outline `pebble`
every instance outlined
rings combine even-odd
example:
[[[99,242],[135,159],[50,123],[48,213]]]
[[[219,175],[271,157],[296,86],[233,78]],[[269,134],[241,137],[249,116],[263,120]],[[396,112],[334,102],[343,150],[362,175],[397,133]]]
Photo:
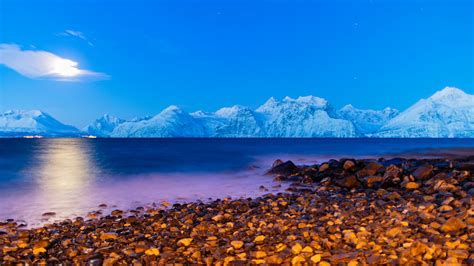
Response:
[[[231,244],[235,249],[241,249],[239,248],[243,247],[244,243],[245,242],[239,241],[232,241]]]
[[[184,239],[180,239],[177,243],[179,245],[187,247],[190,245],[193,240],[193,238],[182,238]]]
[[[456,232],[465,228],[466,226],[466,225],[461,219],[454,217],[452,217],[448,220],[441,226],[440,230],[444,232]]]
[[[408,182],[405,187],[407,189],[411,190],[415,190],[419,188],[421,186],[418,183],[414,182]]]

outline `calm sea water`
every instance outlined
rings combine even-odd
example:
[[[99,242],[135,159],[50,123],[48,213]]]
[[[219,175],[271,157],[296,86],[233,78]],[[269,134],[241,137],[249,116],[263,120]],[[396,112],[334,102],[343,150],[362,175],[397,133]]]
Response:
[[[0,220],[9,218],[25,220],[31,226],[36,226],[46,222],[83,215],[92,210],[97,210],[99,204],[106,203],[109,207],[108,211],[115,208],[128,209],[166,200],[173,202],[197,200],[205,200],[212,198],[257,196],[266,193],[258,188],[263,185],[273,191],[282,190],[275,187],[271,177],[262,175],[276,158],[289,159],[302,164],[311,164],[332,158],[351,157],[440,156],[472,153],[474,146],[474,139],[0,139]],[[48,219],[41,216],[45,212],[56,212],[56,216]]]

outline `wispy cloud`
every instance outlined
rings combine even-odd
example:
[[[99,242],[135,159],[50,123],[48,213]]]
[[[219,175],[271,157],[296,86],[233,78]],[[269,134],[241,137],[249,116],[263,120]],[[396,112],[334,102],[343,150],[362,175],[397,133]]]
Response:
[[[61,57],[50,52],[38,50],[22,50],[18,45],[12,44],[0,44],[0,63],[14,70],[24,76],[35,79],[50,79],[62,81],[80,81],[88,79],[93,79],[93,80],[110,78],[107,74],[78,68],[78,62]]]
[[[78,38],[88,43],[88,45],[93,46],[94,46],[92,42],[90,42],[86,36],[85,36],[83,32],[79,31],[72,30],[68,29],[69,30],[65,30],[65,31],[58,34],[60,36],[67,36],[71,37]]]

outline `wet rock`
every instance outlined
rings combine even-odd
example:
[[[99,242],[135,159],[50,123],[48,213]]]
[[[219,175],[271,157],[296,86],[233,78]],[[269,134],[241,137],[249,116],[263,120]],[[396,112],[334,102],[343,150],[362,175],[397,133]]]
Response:
[[[405,163],[406,159],[400,158],[391,158],[393,159],[385,160],[384,160],[380,163],[383,163],[381,164],[387,167],[391,165],[398,166],[398,167],[402,166],[403,163]]]
[[[273,180],[276,181],[283,181],[288,180],[288,177],[283,175],[279,175],[275,176]]]
[[[286,162],[278,164],[270,169],[267,173],[267,174],[274,175],[282,175],[287,176],[292,174],[296,172],[298,169],[294,163],[290,161],[286,161]]]
[[[423,180],[428,178],[432,175],[434,167],[430,164],[426,164],[419,167],[414,171],[412,175],[418,180]]]
[[[366,177],[362,179],[366,187],[370,188],[375,187],[379,187],[381,186],[383,181],[384,181],[384,178],[380,176],[366,176]]]
[[[33,252],[32,250],[33,255],[36,255],[34,256],[45,253],[48,251],[44,248],[40,247],[41,248],[33,248]]]
[[[254,240],[254,243],[260,244],[263,243],[264,239],[265,241],[265,236],[261,235],[257,236],[256,236]]]
[[[110,240],[114,240],[118,238],[118,235],[116,233],[110,232],[106,232],[108,233],[103,233],[100,235],[100,239],[104,241]]]
[[[310,258],[310,259],[312,263],[317,263],[321,261],[321,254],[317,254],[313,256]]]
[[[443,232],[456,232],[461,230],[465,228],[466,226],[466,225],[461,219],[454,217],[452,217],[444,223],[441,227],[440,230]]]
[[[123,215],[123,211],[121,210],[113,210],[111,213],[112,216],[122,216]]]
[[[349,189],[355,188],[359,186],[359,183],[357,179],[354,175],[350,175],[339,179],[336,179],[334,182],[336,185],[344,188]]]
[[[296,255],[298,254],[302,251],[303,247],[302,248],[301,244],[297,243],[296,244],[292,246],[291,251],[292,253]]]
[[[353,169],[355,166],[355,162],[351,160],[346,160],[343,165],[343,169],[347,171],[348,170]]]
[[[402,169],[397,166],[393,165],[389,165],[386,169],[384,175],[383,174],[384,180],[388,181],[389,180],[395,183],[397,183],[400,181],[400,177],[403,171]],[[398,180],[393,180],[396,179]]]
[[[405,188],[408,190],[415,190],[419,188],[421,186],[418,183],[414,182],[408,182],[407,184],[406,182]]]
[[[387,231],[386,236],[387,234],[387,237],[393,238],[398,236],[398,235],[402,233],[402,231],[400,227],[397,227],[393,228]]]
[[[46,249],[49,245],[50,244],[49,241],[45,240],[40,240],[38,241],[33,244],[33,248],[35,249],[39,249],[42,248]]]
[[[273,168],[284,163],[281,159],[278,159],[274,161],[272,165],[272,169]]]
[[[146,255],[151,256],[156,256],[160,255],[160,253],[159,249],[155,248],[150,248],[146,250],[145,253]]]
[[[329,167],[330,167],[328,163],[323,163],[325,164],[321,164],[321,166],[319,168],[319,172],[323,172],[329,169]]]
[[[383,198],[387,200],[393,200],[391,201],[397,200],[401,198],[401,195],[397,192],[390,192],[385,194],[384,193]]]
[[[301,177],[301,183],[305,184],[309,184],[313,183],[313,179],[310,176],[306,175],[305,176],[304,175],[302,179]],[[298,180],[293,180],[296,181]]]
[[[471,162],[461,162],[455,165],[455,167],[457,170],[461,170],[474,171],[474,161],[469,161]]]
[[[236,248],[234,249],[239,249],[243,247],[244,243],[244,242],[236,240],[237,241],[232,241],[231,243],[232,247]]]
[[[188,247],[190,245],[193,240],[193,238],[182,238],[184,239],[180,239],[177,243],[179,243],[177,244],[181,246]]]
[[[364,168],[357,172],[357,176],[361,178],[369,176],[374,176],[379,170],[383,168],[383,165],[380,164],[375,162],[369,162]]]

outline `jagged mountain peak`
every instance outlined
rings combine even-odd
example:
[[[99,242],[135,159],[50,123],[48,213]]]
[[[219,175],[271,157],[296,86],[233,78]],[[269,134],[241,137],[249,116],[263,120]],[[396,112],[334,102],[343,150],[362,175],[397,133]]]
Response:
[[[343,110],[352,110],[356,109],[352,104],[348,104],[344,106],[340,109]]]
[[[284,100],[288,102],[293,102],[305,104],[309,104],[317,107],[322,108],[326,107],[328,105],[328,101],[326,99],[310,95],[308,96],[301,96],[295,99],[293,99],[287,96]]]
[[[233,105],[235,106],[228,107],[224,107],[220,109],[215,112],[215,115],[222,117],[228,117],[237,115],[243,113],[248,113],[253,112],[250,108],[239,105]]]
[[[126,121],[122,119],[115,116],[113,116],[109,114],[104,114],[103,116],[96,120],[98,120],[105,121],[113,123],[121,122]]]
[[[288,96],[284,97],[281,102],[272,97],[268,100],[262,105],[255,110],[256,112],[265,113],[271,113],[278,109],[278,110],[283,111],[288,108],[295,109],[301,108],[305,109],[309,108],[310,109],[326,109],[330,111],[331,107],[326,99],[317,97],[311,95],[309,96],[301,96],[295,99]]]
[[[102,117],[102,119],[107,120],[114,120],[118,118],[116,117],[108,114],[104,114]]]
[[[180,113],[184,112],[181,108],[175,105],[171,105],[167,107],[168,108],[163,109],[161,113],[175,112],[179,112]]]
[[[327,106],[328,103],[326,99],[310,95],[308,96],[299,96],[299,97],[295,99],[288,96],[284,97],[283,101],[281,102],[288,103],[292,103],[308,105],[315,106],[319,108],[323,108]]]
[[[279,104],[279,101],[277,100],[272,96],[266,102],[256,109],[257,112],[264,112],[266,110],[273,108]]]

